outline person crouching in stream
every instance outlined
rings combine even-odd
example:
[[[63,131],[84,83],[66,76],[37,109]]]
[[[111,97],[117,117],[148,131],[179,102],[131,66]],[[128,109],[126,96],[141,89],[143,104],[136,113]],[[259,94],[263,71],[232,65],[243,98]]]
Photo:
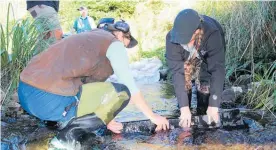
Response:
[[[189,9],[183,9],[176,17],[174,21],[173,27],[166,36],[166,58],[170,71],[171,69],[172,75],[173,83],[177,99],[178,99],[181,114],[180,117],[180,126],[185,127],[190,127],[191,123],[191,116],[190,107],[192,90],[192,80],[194,80],[197,88],[197,111],[200,115],[207,114],[210,119],[217,123],[220,121],[218,110],[220,105],[221,95],[222,95],[225,75],[225,45],[224,34],[220,24],[212,18],[204,15],[199,15],[195,10]],[[198,112],[204,112],[201,114]]]
[[[64,125],[57,136],[58,140],[67,142],[78,141],[82,135],[96,130],[106,125],[108,129],[115,133],[120,133],[123,127],[122,124],[113,120],[116,115],[124,108],[126,107],[130,100],[157,126],[156,130],[165,130],[169,128],[169,123],[166,118],[154,113],[145,101],[142,94],[136,85],[133,77],[129,68],[128,56],[125,47],[130,48],[136,46],[138,42],[131,35],[129,25],[123,21],[119,21],[114,24],[108,24],[108,31],[101,29],[96,29],[91,31],[73,35],[58,42],[31,59],[20,75],[20,80],[18,92],[20,103],[24,110],[42,120],[52,121],[56,121]],[[113,72],[122,84],[109,82],[104,82]]]

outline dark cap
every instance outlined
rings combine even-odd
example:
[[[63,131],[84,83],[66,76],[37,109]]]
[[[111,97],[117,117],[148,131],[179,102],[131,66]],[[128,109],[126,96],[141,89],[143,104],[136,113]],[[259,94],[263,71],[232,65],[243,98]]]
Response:
[[[110,24],[114,24],[114,20],[116,19],[112,18],[101,18],[98,23],[97,28],[103,28],[105,25]]]
[[[195,31],[199,26],[201,21],[199,14],[194,10],[192,9],[185,9],[180,12],[179,12],[174,21],[174,23],[173,27],[171,31],[171,42],[181,44],[187,44],[191,40],[192,36]]]
[[[82,6],[76,10],[79,10],[77,11],[87,10],[87,7],[83,6]]]
[[[138,41],[132,36],[130,32],[130,28],[128,24],[123,20],[122,21],[118,21],[114,24],[108,24],[107,29],[111,31],[121,31],[125,34],[129,34],[130,36],[130,42],[128,46],[127,47],[127,48],[131,48],[137,45],[138,43]]]

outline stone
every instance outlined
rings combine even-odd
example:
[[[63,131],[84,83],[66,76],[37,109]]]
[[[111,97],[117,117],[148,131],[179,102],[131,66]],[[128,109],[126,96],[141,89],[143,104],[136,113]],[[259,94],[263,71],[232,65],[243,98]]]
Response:
[[[5,127],[9,125],[8,123],[1,121],[1,127]]]
[[[234,102],[236,97],[235,93],[233,89],[227,89],[223,91],[221,98],[222,98],[222,102]]]
[[[163,81],[161,80],[166,81],[167,80],[168,70],[168,68],[163,68],[165,69],[162,69],[158,72],[160,72],[160,81]]]
[[[224,90],[221,97],[222,98],[222,102],[235,102],[238,97],[245,92],[242,88],[243,87],[231,86],[233,87]]]

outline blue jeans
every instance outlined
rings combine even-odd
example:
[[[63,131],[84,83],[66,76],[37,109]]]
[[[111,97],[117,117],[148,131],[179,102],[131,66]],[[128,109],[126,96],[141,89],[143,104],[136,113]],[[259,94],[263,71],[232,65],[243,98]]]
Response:
[[[63,111],[64,113],[65,108],[73,103],[77,100],[76,97],[79,99],[80,95],[80,91],[76,96],[63,96],[55,94],[50,93],[39,89],[20,81],[18,89],[18,94],[20,103],[23,109],[29,113],[30,114],[42,120],[53,121],[62,121],[60,122],[68,121],[72,118],[76,116],[76,106],[72,106],[65,116],[63,116]]]

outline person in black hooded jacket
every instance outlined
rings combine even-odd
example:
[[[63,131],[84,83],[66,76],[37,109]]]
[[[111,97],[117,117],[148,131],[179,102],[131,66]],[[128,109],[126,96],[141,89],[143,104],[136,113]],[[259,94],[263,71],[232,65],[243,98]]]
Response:
[[[173,84],[175,89],[176,96],[178,100],[181,114],[180,119],[180,126],[185,127],[190,127],[191,119],[191,113],[189,108],[191,101],[191,94],[192,82],[195,82],[197,89],[197,112],[202,111],[208,115],[210,119],[211,119],[217,123],[219,122],[219,116],[218,109],[220,105],[221,95],[222,95],[225,75],[225,45],[224,34],[221,26],[217,21],[210,17],[203,15],[199,15],[194,9],[184,9],[179,13],[175,19],[172,30],[166,35],[166,58],[169,68],[172,73]]]

